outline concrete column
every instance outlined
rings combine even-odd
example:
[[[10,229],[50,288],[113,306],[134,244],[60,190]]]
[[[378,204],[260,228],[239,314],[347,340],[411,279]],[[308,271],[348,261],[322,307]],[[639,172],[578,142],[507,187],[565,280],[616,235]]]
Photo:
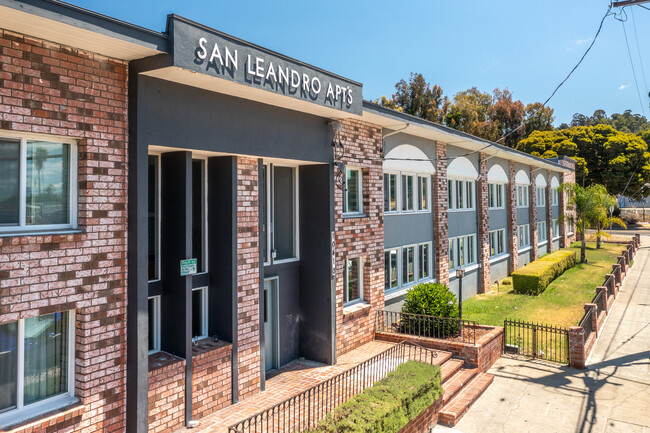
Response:
[[[537,206],[536,201],[537,191],[536,186],[535,167],[531,166],[530,171],[531,182],[529,188],[529,227],[531,248],[530,253],[531,262],[538,259],[538,239],[539,239],[537,231]]]
[[[438,282],[449,285],[449,253],[448,224],[448,194],[447,171],[447,162],[446,158],[447,154],[446,144],[438,142],[436,144],[436,172],[434,176],[434,241],[435,249],[434,260],[435,272]]]
[[[584,329],[579,326],[574,326],[569,328],[569,358],[570,366],[577,369],[584,369],[586,362],[585,350]]]
[[[507,225],[508,251],[510,254],[508,261],[509,265],[509,273],[511,273],[518,269],[518,251],[517,228],[516,188],[515,175],[516,173],[514,161],[509,161],[509,181],[507,185]]]
[[[547,241],[547,252],[550,253],[553,251],[553,230],[552,207],[552,200],[551,177],[551,171],[547,169],[547,186],[545,191],[546,193],[546,221],[547,235],[546,233]]]
[[[487,155],[483,153],[480,154],[478,189],[477,196],[478,210],[478,247],[480,270],[481,279],[479,283],[479,293],[484,293],[490,290],[491,283],[490,268],[489,228],[489,203],[487,173],[488,169],[487,160]]]

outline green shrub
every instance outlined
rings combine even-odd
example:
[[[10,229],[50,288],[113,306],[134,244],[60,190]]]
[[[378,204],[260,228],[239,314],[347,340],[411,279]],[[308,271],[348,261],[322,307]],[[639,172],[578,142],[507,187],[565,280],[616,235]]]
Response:
[[[544,291],[549,284],[566,270],[574,266],[576,262],[576,255],[575,251],[556,251],[541,258],[512,273],[513,287],[513,291],[520,294],[537,295]]]
[[[408,361],[398,367],[385,378],[359,394],[353,397],[332,412],[314,428],[309,431],[315,433],[364,433],[368,432],[385,433],[393,433],[398,431],[421,412],[436,401],[442,394],[440,367],[423,363]]]
[[[456,297],[445,284],[429,282],[419,284],[410,289],[406,294],[402,308],[403,313],[417,314],[440,317],[457,318],[459,313]]]

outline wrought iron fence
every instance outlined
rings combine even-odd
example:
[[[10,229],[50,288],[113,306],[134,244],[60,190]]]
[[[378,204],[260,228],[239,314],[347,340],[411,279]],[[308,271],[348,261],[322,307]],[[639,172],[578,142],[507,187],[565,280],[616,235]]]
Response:
[[[504,322],[504,352],[566,364],[569,364],[569,344],[568,329],[556,326],[537,324],[520,321],[506,319]]]
[[[615,291],[615,280],[614,282],[615,277],[613,278],[612,276],[608,276],[605,281],[604,285],[607,289],[608,300],[614,295]]]
[[[454,318],[447,318],[414,314],[381,310],[377,310],[376,327],[377,332],[404,334],[420,337],[424,337],[455,341],[472,344],[476,343],[476,330],[479,325],[477,321],[462,320]]]
[[[581,321],[579,326],[583,327],[584,333],[584,339],[585,345],[593,330],[592,321],[593,309],[594,308],[590,308],[586,310],[586,311]]]
[[[410,342],[402,342],[388,349],[360,364],[333,377],[272,407],[262,411],[236,424],[229,427],[229,433],[281,433],[304,432],[314,427],[332,411],[352,397],[384,378],[401,364],[409,360],[432,364],[436,364],[437,352]]]
[[[603,296],[602,295],[603,292],[599,291],[598,292],[595,296],[592,301],[593,304],[596,304],[598,314],[603,311],[605,310],[604,302],[605,300]]]

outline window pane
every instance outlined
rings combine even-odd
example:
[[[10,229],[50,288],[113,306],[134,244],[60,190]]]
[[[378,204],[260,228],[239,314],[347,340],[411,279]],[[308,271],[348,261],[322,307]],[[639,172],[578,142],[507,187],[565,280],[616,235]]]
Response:
[[[17,366],[17,322],[13,322],[0,325],[0,413],[4,410],[12,408],[16,406]]]
[[[20,172],[19,168],[20,154],[20,142],[5,140],[0,140],[0,173],[2,173],[2,182],[0,182],[0,226],[13,225],[18,225],[19,221],[19,182]]]
[[[424,210],[428,209],[428,177],[419,177],[419,209]]]
[[[414,210],[414,186],[413,184],[414,180],[413,176],[406,176],[407,183],[406,187],[407,203],[407,210]]]
[[[398,286],[398,250],[390,250],[390,260],[391,282],[391,288],[394,288]]]
[[[384,210],[385,212],[390,210],[390,185],[389,187],[390,180],[389,182],[390,175],[388,174],[384,174],[383,177],[383,182],[384,206]]]
[[[157,340],[156,336],[157,324],[157,319],[156,298],[149,298],[148,301],[148,351],[156,350]]]
[[[429,255],[430,254],[429,249],[430,249],[428,244],[423,244],[425,245],[420,245],[420,262],[419,275],[420,279],[424,279],[429,277],[430,260]]]
[[[347,301],[349,302],[355,300],[360,299],[359,264],[359,259],[347,260]]]
[[[152,280],[157,278],[157,241],[158,243],[157,210],[158,180],[158,156],[149,156],[148,159],[148,279]]]
[[[346,184],[347,188],[347,212],[359,212],[360,208],[359,201],[360,201],[359,180],[360,175],[359,170],[350,169],[346,170],[347,176],[347,180]]]
[[[464,204],[463,195],[464,194],[463,189],[464,186],[462,181],[456,181],[456,208],[458,209],[462,209],[464,208]]]
[[[274,230],[274,248],[276,252],[275,258],[278,260],[286,259],[295,257],[294,247],[295,207],[294,169],[289,167],[280,167],[276,166],[274,169],[274,204],[273,208]]]
[[[390,271],[390,251],[385,251],[384,265],[385,269],[385,289],[389,289],[391,287],[390,282],[391,284]]]
[[[68,313],[64,312],[31,318],[25,320],[25,330],[24,343],[25,347],[24,376],[24,405],[39,401],[66,392],[68,387]]]
[[[263,254],[264,262],[268,261],[268,233],[267,229],[268,219],[268,210],[269,206],[267,192],[267,186],[268,166],[263,164],[263,171],[260,188],[260,199],[262,203],[262,213],[261,217],[262,223]]]
[[[70,180],[69,165],[69,146],[65,144],[41,142],[27,142],[26,178],[26,225],[65,224],[69,223],[69,184]]]
[[[449,268],[450,270],[455,268],[455,241],[456,240],[452,239],[449,242]]]
[[[466,181],[467,189],[467,200],[466,207],[469,208],[473,208],[473,187],[474,183],[470,181]]]
[[[205,178],[204,161],[200,160],[192,160],[192,256],[197,259],[197,272],[205,271],[204,248],[204,216]]]
[[[450,209],[454,209],[455,208],[453,198],[453,182],[450,180],[448,180],[448,205]]]
[[[203,325],[204,321],[204,289],[198,290],[192,290],[192,338],[199,337],[204,335],[204,327]]]
[[[390,174],[390,210],[393,211],[397,211],[397,175],[395,174]]]
[[[408,284],[414,282],[415,275],[414,274],[414,247],[406,247],[402,249],[403,253],[402,262],[403,272],[403,283]]]

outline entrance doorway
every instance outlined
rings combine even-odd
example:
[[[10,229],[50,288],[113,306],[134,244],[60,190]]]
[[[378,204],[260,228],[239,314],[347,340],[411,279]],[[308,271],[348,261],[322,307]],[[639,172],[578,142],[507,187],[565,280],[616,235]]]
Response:
[[[279,367],[279,343],[278,320],[279,313],[278,304],[278,277],[265,279],[264,284],[264,332],[265,370],[268,371]]]

